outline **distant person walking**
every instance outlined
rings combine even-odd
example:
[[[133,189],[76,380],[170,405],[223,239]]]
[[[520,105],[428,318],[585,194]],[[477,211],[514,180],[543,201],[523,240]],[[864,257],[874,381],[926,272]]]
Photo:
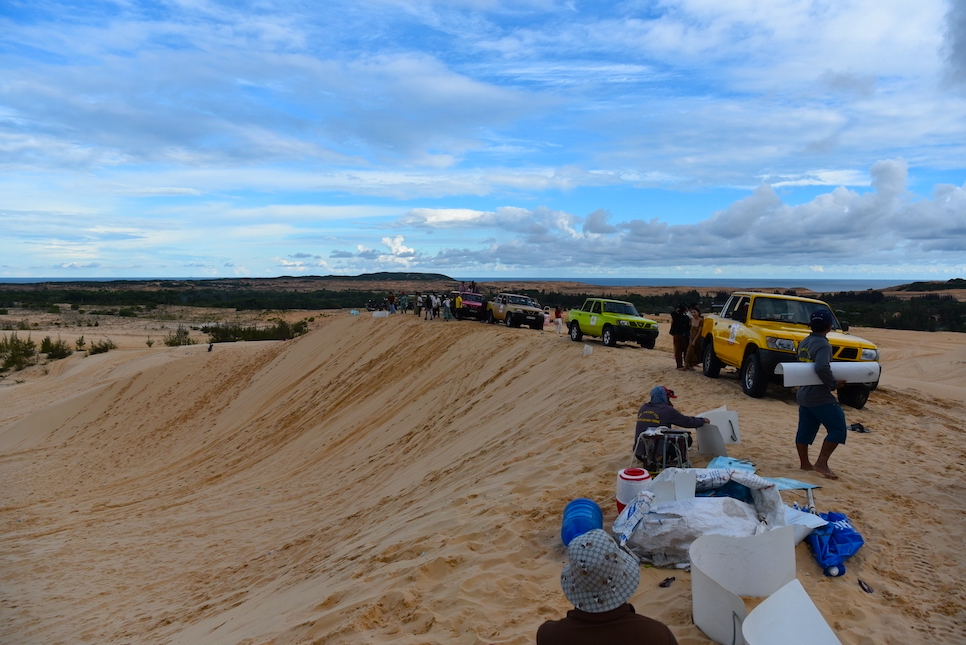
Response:
[[[839,479],[830,469],[827,461],[838,445],[846,443],[847,431],[845,415],[833,393],[847,382],[835,380],[830,367],[832,348],[826,337],[835,322],[831,312],[825,309],[813,311],[810,317],[811,334],[798,344],[798,361],[813,363],[822,384],[800,386],[795,398],[799,406],[799,422],[795,441],[801,469],[808,471],[813,470],[830,479]],[[809,459],[809,448],[816,438],[820,424],[824,425],[827,433],[818,457],[813,466]]]
[[[416,292],[415,297],[415,301],[414,312],[417,317],[420,315],[424,304],[424,296]]]
[[[559,334],[562,333],[563,327],[562,310],[560,306],[561,305],[557,305],[554,311],[555,327],[555,333]]]
[[[424,320],[433,320],[434,314],[434,294],[427,294],[424,298],[424,307],[425,311]]]
[[[394,294],[390,291],[387,297],[388,309],[390,314],[396,314],[396,299]]]
[[[684,360],[690,337],[690,319],[687,314],[687,308],[686,304],[682,303],[671,313],[671,320],[670,334],[672,338],[674,355],[677,369],[681,370],[685,369],[684,364]]]

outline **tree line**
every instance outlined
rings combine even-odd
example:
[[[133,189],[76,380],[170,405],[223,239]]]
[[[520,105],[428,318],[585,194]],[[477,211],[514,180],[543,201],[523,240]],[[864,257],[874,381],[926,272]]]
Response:
[[[149,312],[159,306],[175,305],[243,310],[308,310],[362,308],[367,301],[385,298],[387,291],[355,290],[274,291],[241,289],[233,290],[215,289],[103,290],[69,288],[37,290],[0,290],[0,309],[15,306],[48,311],[61,304],[70,303],[73,309],[97,307],[97,314],[131,315],[137,306]],[[904,330],[966,332],[966,303],[944,294],[932,293],[907,299],[897,298],[876,290],[820,294],[819,298],[827,302],[841,319],[853,325]],[[658,295],[594,293],[563,293],[550,290],[526,289],[519,292],[545,305],[567,309],[578,307],[589,297],[602,297],[630,301],[644,314],[668,313],[680,303],[697,303],[705,313],[725,303],[730,292],[703,293],[696,290],[668,292]],[[787,295],[795,295],[794,291],[783,291]]]

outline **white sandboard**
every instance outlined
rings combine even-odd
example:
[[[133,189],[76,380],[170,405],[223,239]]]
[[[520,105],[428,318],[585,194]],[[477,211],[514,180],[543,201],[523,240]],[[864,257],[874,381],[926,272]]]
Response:
[[[879,380],[881,368],[878,362],[834,362],[830,363],[832,374],[836,380],[844,380],[849,383],[873,383]],[[784,387],[790,387],[808,385],[818,385],[822,383],[815,371],[814,363],[802,362],[778,363],[775,369],[775,373],[783,376]]]
[[[717,427],[725,444],[736,444],[740,443],[740,433],[738,421],[738,412],[727,410],[726,405],[721,407],[695,415],[695,416],[709,419],[712,425]]]

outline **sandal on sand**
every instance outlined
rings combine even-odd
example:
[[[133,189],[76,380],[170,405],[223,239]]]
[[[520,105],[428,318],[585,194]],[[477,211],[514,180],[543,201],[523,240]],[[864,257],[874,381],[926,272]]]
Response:
[[[848,430],[859,433],[871,433],[871,430],[867,429],[862,424],[856,423],[849,426]]]

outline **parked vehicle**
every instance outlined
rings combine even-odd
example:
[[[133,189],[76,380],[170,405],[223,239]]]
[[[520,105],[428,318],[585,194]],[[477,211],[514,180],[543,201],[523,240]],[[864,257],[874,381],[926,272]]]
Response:
[[[780,377],[776,376],[776,366],[782,362],[798,362],[797,351],[799,342],[810,334],[809,322],[811,313],[819,308],[830,312],[835,322],[827,338],[832,347],[834,361],[877,361],[880,353],[874,343],[848,333],[848,322],[839,322],[829,306],[821,300],[802,297],[752,292],[735,292],[718,313],[706,316],[702,328],[702,346],[703,369],[704,375],[715,379],[723,366],[737,367],[743,392],[749,396],[760,398],[765,394],[769,381],[780,383]],[[870,392],[878,385],[878,381],[867,384],[850,384],[839,391],[839,402],[859,409],[864,406]]]
[[[487,314],[487,303],[485,297],[481,294],[473,292],[463,291],[453,291],[450,296],[454,303],[455,317],[459,320],[470,318],[482,321],[486,320]],[[460,298],[461,306],[457,308],[455,304],[458,295]]]
[[[492,324],[502,322],[509,327],[519,327],[525,324],[534,329],[542,330],[544,325],[544,313],[540,306],[529,297],[517,294],[499,293],[494,299],[487,303],[487,321]]]
[[[643,348],[653,349],[659,334],[657,322],[640,316],[633,304],[629,302],[599,298],[587,298],[581,308],[569,310],[568,324],[571,340],[580,341],[584,335],[600,337],[606,346],[615,346],[618,341],[637,341]]]

